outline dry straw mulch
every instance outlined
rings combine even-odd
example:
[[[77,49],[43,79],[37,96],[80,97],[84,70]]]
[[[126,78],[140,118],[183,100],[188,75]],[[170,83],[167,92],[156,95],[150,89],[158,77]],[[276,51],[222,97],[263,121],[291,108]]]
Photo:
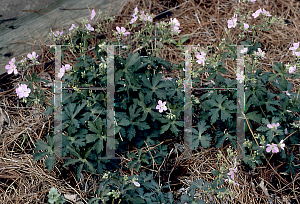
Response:
[[[44,138],[53,126],[53,118],[46,119],[42,114],[46,107],[32,106],[27,108],[17,99],[14,86],[22,81],[23,76],[18,78],[6,75],[1,78],[1,89],[6,89],[0,93],[0,132],[1,136],[0,167],[0,203],[46,203],[49,189],[54,186],[58,188],[61,193],[76,195],[83,203],[87,203],[87,195],[89,190],[84,189],[83,185],[76,182],[72,171],[66,172],[60,172],[59,167],[54,169],[48,174],[42,161],[33,164],[32,155],[37,139]],[[165,1],[167,0],[133,0],[127,2],[112,23],[111,30],[117,26],[124,26],[131,18],[134,9],[137,5],[139,10],[158,15],[162,13],[169,14],[168,18],[153,20],[158,22],[162,20],[169,21],[169,18],[177,18],[181,24],[180,28],[182,32],[174,40],[179,40],[183,34],[190,34],[188,45],[199,45],[204,48],[211,45],[217,47],[223,38],[228,37],[225,31],[227,27],[227,20],[233,17],[235,9],[239,7],[238,1],[221,0],[217,1],[193,0]],[[240,186],[229,187],[236,195],[235,199],[226,198],[228,203],[299,203],[300,191],[299,186],[300,173],[289,177],[276,170],[281,166],[271,166],[272,163],[266,166],[259,166],[253,171],[240,166],[237,176]],[[287,1],[283,0],[273,1],[266,0],[248,4],[247,11],[255,11],[262,8],[286,20],[287,25],[283,27],[275,25],[270,32],[264,33],[259,38],[262,48],[267,54],[267,60],[263,61],[262,70],[267,71],[273,71],[272,66],[276,61],[285,63],[292,62],[289,50],[293,43],[299,42],[299,28],[300,24],[299,17],[300,1]],[[182,159],[176,160],[180,155],[169,154],[165,161],[165,167],[169,175],[175,174],[175,167],[181,168],[184,174],[180,173],[175,184],[170,185],[174,195],[179,197],[178,186],[186,188],[190,181],[202,178],[206,181],[212,182],[214,178],[210,173],[212,169],[216,169],[217,149],[201,149],[194,154],[195,159]],[[47,73],[53,78],[54,74],[53,66],[44,67],[45,63],[53,60],[53,55],[48,52],[44,45],[40,45],[42,54],[39,60],[42,64],[35,67],[35,71],[40,75]],[[178,49],[171,45],[164,47],[163,54],[165,59],[169,60],[172,64],[178,64],[183,60]],[[226,76],[235,79],[234,68],[229,60],[226,66],[230,74]],[[299,150],[299,145],[295,145],[293,152],[296,158],[295,165],[299,164],[300,155]],[[300,80],[292,80],[294,87],[292,92],[296,92],[300,87]],[[223,155],[221,162],[228,163],[225,157],[227,145],[220,149]],[[75,58],[72,54],[66,53],[68,62],[75,62]],[[212,203],[218,203],[217,199],[211,195],[206,198]],[[87,184],[91,179],[91,174],[83,174],[87,176],[83,179]],[[53,96],[51,89],[44,87],[49,98]],[[113,39],[112,32],[102,34],[107,38]],[[178,72],[172,71],[172,73],[163,73],[167,75],[178,76]],[[231,29],[231,36],[236,35],[235,29]],[[238,38],[233,38],[233,43],[239,43]],[[61,162],[57,162],[57,166],[61,166]]]

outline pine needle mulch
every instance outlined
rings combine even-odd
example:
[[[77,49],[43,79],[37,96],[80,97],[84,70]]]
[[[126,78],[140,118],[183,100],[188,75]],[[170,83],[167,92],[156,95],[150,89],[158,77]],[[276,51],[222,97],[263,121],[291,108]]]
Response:
[[[77,183],[74,178],[74,172],[71,168],[60,172],[61,161],[57,162],[57,167],[50,172],[46,171],[43,161],[33,163],[32,156],[37,139],[44,139],[53,126],[53,118],[45,118],[42,114],[46,107],[32,105],[27,108],[17,99],[14,86],[23,80],[25,76],[17,77],[5,75],[1,79],[2,83],[0,89],[4,89],[0,94],[0,132],[1,136],[0,161],[0,203],[46,203],[48,193],[51,187],[56,187],[60,193],[75,197],[72,203],[87,203],[87,197],[90,192],[95,192],[95,184],[98,178],[86,172],[81,183]],[[162,20],[169,21],[169,18],[177,18],[180,23],[181,34],[175,40],[179,39],[186,34],[190,35],[189,39],[186,44],[197,45],[203,48],[210,46],[217,47],[223,38],[230,37],[226,34],[227,20],[232,18],[235,10],[240,5],[235,1],[221,0],[217,1],[183,0],[176,1],[152,0],[133,0],[126,3],[112,23],[110,30],[118,26],[124,26],[131,18],[134,9],[137,5],[139,10],[158,15],[154,22],[158,22]],[[208,203],[299,203],[300,191],[300,171],[293,175],[283,173],[281,165],[273,166],[272,162],[264,166],[260,165],[254,170],[239,166],[236,176],[239,186],[229,186],[236,196],[234,200],[227,196],[220,202],[215,196],[207,195],[206,199]],[[272,15],[282,17],[287,25],[283,27],[275,24],[269,32],[263,33],[259,36],[259,40],[267,54],[267,59],[263,61],[261,68],[265,71],[274,71],[271,66],[277,62],[293,63],[289,50],[293,43],[299,42],[299,2],[279,0],[249,3],[246,10],[254,12],[260,8],[270,11]],[[209,172],[218,168],[216,164],[218,151],[214,148],[204,149],[200,148],[194,154],[192,159],[180,159],[181,153],[174,154],[176,147],[172,147],[170,152],[167,156],[164,164],[169,178],[173,179],[171,189],[175,197],[180,198],[180,193],[189,186],[190,182],[201,178],[211,183],[215,177]],[[42,54],[38,61],[42,64],[35,67],[35,71],[41,76],[47,73],[53,81],[54,75],[54,70],[53,66],[44,67],[45,63],[53,60],[53,56],[44,45],[40,45]],[[162,56],[173,64],[178,64],[184,59],[178,48],[171,45],[166,45],[161,52]],[[234,66],[229,59],[226,63],[229,73],[226,77],[235,79]],[[300,164],[299,145],[295,145],[293,151],[295,158],[295,166]],[[226,150],[228,146],[223,146],[220,150],[223,155],[218,163],[228,163]],[[300,79],[289,80],[294,84],[292,92],[297,92],[300,87]],[[177,77],[181,74],[179,70],[168,72],[164,70],[164,76]],[[70,53],[66,53],[68,62],[75,62],[75,56]],[[42,87],[46,90],[46,94],[49,98],[53,96],[49,87]],[[112,32],[102,34],[107,38],[114,39]],[[239,44],[238,38],[232,38],[233,43]],[[231,36],[235,35],[238,31],[231,29]],[[128,44],[132,40],[130,36],[126,39]],[[202,78],[205,83],[207,79],[203,74]],[[133,46],[132,50],[140,48]],[[86,54],[93,55],[92,51]],[[175,170],[182,169],[181,173]],[[173,177],[174,174],[181,175]]]

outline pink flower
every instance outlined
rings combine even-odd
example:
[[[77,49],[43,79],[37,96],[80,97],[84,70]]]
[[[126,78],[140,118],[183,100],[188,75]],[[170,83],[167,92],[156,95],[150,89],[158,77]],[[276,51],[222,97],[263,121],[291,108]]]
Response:
[[[93,8],[91,15],[91,19],[92,21],[95,16],[95,10]]]
[[[64,66],[63,65],[61,69],[60,67],[60,72],[58,73],[58,77],[61,78],[64,76],[65,72],[66,71]]]
[[[33,52],[31,55],[30,53],[26,56],[33,61],[36,61],[38,56],[37,54],[36,56],[36,52]]]
[[[172,17],[169,22],[169,23],[171,26],[171,32],[173,32],[174,34],[178,34],[182,31],[180,30],[179,29],[180,23],[179,22],[176,18],[172,19]]]
[[[170,22],[170,25],[175,27],[179,27],[180,25],[179,21],[175,18],[173,20],[171,17],[169,24]]]
[[[300,52],[294,52],[293,54],[298,57],[300,57]]]
[[[161,114],[162,112],[167,110],[167,107],[165,106],[166,102],[167,101],[163,102],[160,100],[158,102],[158,106],[157,104],[156,109],[158,109]]]
[[[126,36],[130,34],[130,32],[124,32],[127,30],[123,27],[121,27],[121,30],[118,26],[116,27],[117,33],[117,34]]]
[[[8,70],[8,74],[10,74],[14,72],[15,75],[19,73],[18,72],[15,64],[15,56],[14,59],[13,57],[9,63],[9,65],[6,65],[5,68],[6,69]]]
[[[234,173],[235,172],[231,171],[226,175],[230,175],[231,179],[234,179]]]
[[[264,9],[263,9],[261,13],[266,16],[271,17],[272,16],[269,12]]]
[[[228,20],[228,28],[235,28],[237,24],[237,18],[233,18],[232,20]]]
[[[249,29],[249,25],[245,23],[244,24],[244,30],[248,30]]]
[[[282,91],[287,94],[286,95],[290,96],[291,95],[288,91]]]
[[[204,67],[205,63],[205,53],[203,52],[201,52],[201,55],[199,54],[196,55],[196,58],[199,60],[195,61],[199,64],[202,64]]]
[[[133,17],[130,22],[131,25],[132,23],[133,25],[134,21],[135,23],[138,18],[137,16],[133,16]]]
[[[276,130],[278,126],[279,128],[280,124],[278,123],[276,124],[274,123],[270,124],[268,124],[267,127],[271,129],[275,128]]]
[[[69,31],[73,30],[74,27],[75,29],[75,24],[72,24],[69,30]]]
[[[262,59],[266,59],[265,54],[266,53],[262,51],[261,48],[258,48],[258,52],[255,51],[253,52],[255,56],[256,54],[257,57],[261,57]]]
[[[175,26],[173,27],[171,27],[171,32],[173,32],[174,34],[178,34],[182,31],[178,29],[180,28]]]
[[[71,70],[72,68],[73,67],[68,64],[64,65],[66,66],[63,65],[61,69],[60,67],[60,72],[58,73],[58,77],[61,78],[64,76],[65,72]]]
[[[54,34],[54,37],[59,38],[57,37],[62,37],[63,33],[63,31],[59,32],[60,31],[56,31]]]
[[[294,43],[292,48],[291,46],[289,49],[290,51],[291,49],[294,53],[295,49],[296,51],[298,47],[299,49],[299,41],[298,43]]]
[[[22,63],[20,64],[25,64],[27,60],[26,57],[18,62]]]
[[[289,74],[293,74],[296,70],[296,66],[292,67],[290,67],[289,70]]]
[[[86,27],[86,29],[90,31],[94,31],[94,28],[89,24],[84,26]]]
[[[144,20],[145,18],[145,16],[144,11],[142,11],[140,16],[140,20]]]
[[[237,168],[235,167],[236,168],[231,168],[229,169],[229,173],[226,174],[229,175],[230,175],[232,180],[233,178],[234,180],[234,172],[237,172]]]
[[[19,97],[19,99],[23,98],[24,97],[28,97],[30,92],[31,92],[30,88],[29,87],[28,89],[26,84],[22,84],[21,87],[18,83],[19,86],[16,90],[16,92]]]
[[[271,146],[271,144],[267,144],[267,146],[266,150],[268,153],[272,151],[272,153],[278,153],[279,151],[279,150],[276,144],[272,144]]]
[[[257,18],[260,14],[261,12],[262,14],[262,10],[260,9],[258,10],[254,13],[251,15],[255,18]]]
[[[73,67],[68,64],[64,65],[66,66],[61,66],[64,67],[65,71],[68,71],[72,69],[72,68]]]
[[[138,13],[138,8],[137,7],[133,10],[136,12],[132,15],[137,15]]]
[[[144,11],[142,11],[140,16],[140,20],[145,21],[147,21],[152,22],[153,20],[153,16],[148,14],[149,13],[145,14],[144,15]],[[135,13],[133,17],[135,17],[136,14]]]
[[[134,21],[135,23],[138,18],[137,13],[138,15],[138,9],[137,6],[134,10],[134,14],[131,16],[133,17],[130,22],[131,25],[132,23],[133,25]]]
[[[145,18],[143,19],[146,21],[152,22],[153,21],[153,17],[152,16],[147,14]]]

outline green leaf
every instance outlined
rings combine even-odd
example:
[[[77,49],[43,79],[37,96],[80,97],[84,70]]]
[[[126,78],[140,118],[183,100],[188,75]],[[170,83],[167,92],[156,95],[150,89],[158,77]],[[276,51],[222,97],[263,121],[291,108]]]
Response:
[[[186,35],[183,35],[180,41],[180,44],[183,45],[189,38],[189,34],[184,34]]]
[[[76,163],[82,161],[79,159],[68,159],[70,160],[66,160],[63,166],[63,167]]]
[[[76,176],[77,180],[80,180],[80,174],[82,171],[84,164],[85,163],[81,163],[81,165],[80,163],[76,170]]]
[[[161,134],[165,133],[168,129],[169,131],[170,125],[170,123],[163,125],[160,130],[160,134]]]
[[[48,155],[48,156],[45,161],[45,165],[47,168],[47,169],[49,173],[54,166],[56,162],[56,160],[54,157],[54,151],[57,151],[57,147],[55,150],[53,140],[53,135],[49,135],[51,134],[47,135],[47,143],[44,141],[40,139],[38,139],[38,141],[36,144],[35,152],[33,156],[34,156],[33,162],[34,160],[34,162],[38,160],[43,158],[43,157]],[[39,151],[44,151],[42,152],[37,152]]]
[[[86,137],[86,142],[89,143],[95,142],[93,146],[96,150],[98,154],[99,153],[104,149],[104,139],[106,142],[106,133],[102,130],[106,127],[102,127],[103,125],[101,118],[100,118],[95,122],[97,123],[91,122],[93,121],[88,121],[89,130],[95,133],[96,134],[87,134]]]
[[[166,99],[166,88],[164,87],[168,87],[168,83],[164,81],[161,81],[162,77],[162,75],[161,73],[157,73],[159,74],[155,74],[151,79],[151,76],[148,80],[144,74],[141,79],[143,83],[143,87],[144,85],[146,88],[144,92],[146,93],[145,98],[145,102],[148,103],[152,101],[154,93],[157,97],[157,98],[164,99]]]
[[[262,115],[257,113],[259,112],[258,111],[254,111],[252,112],[246,113],[246,118],[254,121],[258,123],[261,123]]]
[[[216,148],[220,148],[222,146],[226,139],[228,139],[231,143],[234,148],[236,148],[236,136],[234,136],[230,134],[227,132],[223,133],[225,132],[218,131],[216,134],[215,140],[216,142],[215,146]]]
[[[52,147],[45,142],[45,141],[41,139],[37,139],[38,142],[34,145],[36,145],[35,151],[46,150],[47,150],[47,151],[52,149]]]
[[[122,118],[120,122],[118,122],[118,125],[125,126],[129,126],[131,124],[129,120],[125,118]]]
[[[60,203],[60,195],[56,188],[54,187],[52,187],[49,192],[47,196],[48,196],[48,202],[51,204],[58,204],[59,201]]]
[[[92,163],[86,160],[85,162],[85,166],[86,165],[88,170],[94,173],[96,173],[96,169],[94,167]]]
[[[198,129],[198,132],[196,129],[192,128],[193,138],[192,149],[197,149],[200,143],[202,147],[206,148],[210,146],[211,136],[208,134],[203,135],[203,134],[209,127],[208,125],[207,127],[205,121],[201,120],[203,121],[199,121],[197,125]]]
[[[272,112],[272,114],[274,114],[273,110],[274,111],[278,110],[277,109],[280,105],[280,101],[276,100],[272,100],[276,95],[277,94],[272,94],[268,89],[267,92],[267,101],[263,102],[262,100],[261,105],[265,105],[266,106],[266,110]],[[278,107],[276,108],[270,105],[275,105]]]
[[[50,154],[45,161],[45,165],[47,168],[47,170],[49,173],[54,166],[56,162],[56,159],[55,159],[53,154]]]
[[[168,40],[171,41],[169,42],[175,45],[177,45],[177,42],[173,39]]]
[[[49,153],[46,151],[42,152],[34,153],[33,155],[34,159],[33,157],[33,162],[37,162],[35,161],[40,160],[44,158],[44,156],[48,155]]]
[[[231,113],[233,113],[232,110],[234,110],[236,108],[233,101],[232,100],[228,100],[226,96],[223,96],[220,94],[213,93],[212,99],[204,101],[211,107],[209,111],[209,115],[211,115],[211,123],[215,123],[219,117],[220,113],[221,115],[221,120],[225,122],[225,121],[230,119],[231,117],[232,119]]]
[[[140,57],[138,52],[134,53],[136,54],[130,53],[126,61],[125,65],[125,69],[127,69],[134,65],[138,62],[140,61]]]
[[[67,146],[67,148],[71,154],[75,156],[80,159],[82,159],[82,158],[78,152],[77,154],[77,152],[73,147]]]

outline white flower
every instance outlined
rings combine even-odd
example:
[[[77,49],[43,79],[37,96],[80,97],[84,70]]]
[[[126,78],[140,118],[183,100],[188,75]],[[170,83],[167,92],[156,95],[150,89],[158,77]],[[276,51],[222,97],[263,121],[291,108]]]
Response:
[[[232,20],[228,20],[228,28],[235,28],[237,24],[237,18],[233,18]]]
[[[64,76],[65,72],[65,67],[61,67],[63,68],[60,68],[60,72],[58,73],[58,77],[61,78]]]
[[[179,21],[175,18],[173,20],[171,17],[169,24],[170,22],[170,25],[175,27],[179,27],[180,25]]]
[[[72,68],[73,67],[68,64],[64,65],[66,66],[61,66],[65,68],[65,71],[68,71],[72,69]]]
[[[167,110],[166,103],[166,101],[164,102],[163,103],[160,99],[158,102],[158,106],[157,104],[156,109],[158,109],[161,114],[162,112]]]
[[[171,26],[171,32],[173,32],[174,34],[178,34],[182,31],[180,30],[179,29],[180,23],[179,22],[176,18],[172,19],[172,17],[169,22],[169,23]]]
[[[240,51],[242,54],[243,54],[247,52],[248,50],[248,48],[245,48]]]
[[[293,74],[296,70],[296,66],[292,66],[294,67],[290,67],[289,70],[289,74]]]
[[[258,52],[253,51],[255,52],[253,52],[255,56],[256,55],[257,57],[261,57],[262,59],[266,59],[265,54],[266,53],[262,51],[261,48],[258,48]]]
[[[204,67],[205,63],[205,53],[203,52],[201,52],[201,56],[198,52],[196,56],[196,58],[199,60],[195,61],[199,64],[202,64]]]
[[[284,145],[283,141],[282,139],[278,145],[278,147],[282,149],[283,150],[284,150],[285,144]]]
[[[133,180],[133,184],[137,187],[140,187],[140,184],[138,182],[134,181]]]

